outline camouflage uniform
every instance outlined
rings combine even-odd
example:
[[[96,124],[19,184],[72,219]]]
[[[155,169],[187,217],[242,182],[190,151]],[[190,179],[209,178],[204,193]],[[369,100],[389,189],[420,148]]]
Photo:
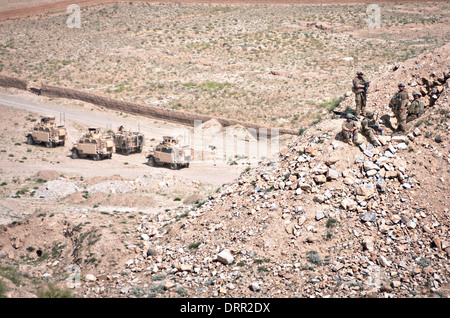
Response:
[[[380,144],[378,140],[375,136],[375,134],[374,129],[369,125],[376,125],[376,121],[373,118],[373,114],[372,112],[368,112],[366,117],[364,117],[361,123],[361,133],[366,136],[371,143],[376,146],[379,146]]]
[[[407,115],[407,122],[413,121],[423,114],[425,106],[423,100],[419,97],[421,97],[420,93],[416,92],[413,92],[414,99],[411,103],[408,110]]]
[[[358,76],[353,79],[353,86],[352,91],[354,92],[355,96],[356,111],[355,115],[357,116],[361,115],[365,116],[366,99],[365,99],[363,94],[365,89],[358,86],[364,86],[366,82],[365,81],[362,76],[363,75],[362,71],[357,73]]]
[[[352,144],[352,140],[354,143],[356,136],[358,127],[357,126],[356,122],[352,120],[350,116],[347,116],[347,118],[344,122],[342,126],[342,130],[341,132],[345,142]]]
[[[406,129],[406,122],[408,106],[409,101],[407,92],[403,84],[399,84],[399,89],[399,90],[390,101],[389,107],[391,107],[397,120],[397,130],[404,132]],[[404,89],[400,89],[402,87]]]

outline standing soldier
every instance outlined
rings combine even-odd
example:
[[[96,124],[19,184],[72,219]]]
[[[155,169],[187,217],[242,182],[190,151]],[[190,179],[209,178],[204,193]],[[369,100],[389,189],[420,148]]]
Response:
[[[341,133],[344,138],[344,141],[352,145],[356,138],[358,128],[356,123],[353,119],[353,115],[349,113],[346,117],[346,122],[345,120],[343,124]]]
[[[374,129],[370,126],[373,126],[378,125],[373,117],[373,112],[369,111],[368,111],[366,115],[363,119],[361,123],[361,133],[366,136],[371,143],[375,146],[379,146],[381,145],[377,138],[376,138]]]
[[[390,101],[389,106],[392,109],[397,120],[397,131],[404,132],[406,131],[406,121],[409,101],[407,92],[404,84],[400,83],[398,86],[399,90]]]
[[[358,76],[353,79],[353,84],[352,91],[354,92],[355,96],[356,110],[355,114],[357,117],[361,115],[365,117],[366,98],[366,82],[363,77],[363,74],[360,70],[358,73],[357,71],[357,75]]]
[[[424,113],[424,103],[422,99],[421,100],[421,95],[418,91],[414,91],[413,94],[413,98],[414,98],[410,105],[407,113],[407,117],[406,121],[407,123],[411,121],[416,119]]]

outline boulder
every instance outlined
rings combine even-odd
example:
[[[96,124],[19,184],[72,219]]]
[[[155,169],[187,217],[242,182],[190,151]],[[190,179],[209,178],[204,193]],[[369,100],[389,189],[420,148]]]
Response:
[[[318,184],[322,184],[326,182],[327,180],[326,176],[324,175],[317,175],[315,176],[314,177],[314,181]]]
[[[231,254],[230,250],[226,249],[225,249],[217,255],[217,260],[222,263],[226,265],[233,263],[234,259],[233,255]]]
[[[372,183],[368,183],[370,184],[367,184],[360,186],[356,188],[356,193],[357,195],[366,197],[370,196],[375,192],[375,188],[373,184]]]
[[[339,178],[339,174],[336,170],[332,169],[328,169],[327,173],[326,175],[328,180],[335,180]]]
[[[378,165],[368,160],[365,160],[363,164],[363,167],[365,171],[373,170],[377,170],[377,171],[381,168]]]
[[[356,210],[357,206],[357,203],[353,200],[349,198],[346,198],[342,200],[340,206],[344,209],[350,211]]]

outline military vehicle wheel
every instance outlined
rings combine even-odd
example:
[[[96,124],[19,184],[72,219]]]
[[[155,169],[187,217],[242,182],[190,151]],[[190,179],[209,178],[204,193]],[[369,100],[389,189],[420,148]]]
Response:
[[[95,154],[93,155],[93,159],[96,161],[100,160],[101,158],[100,154],[96,153],[98,154]]]
[[[30,135],[28,136],[27,137],[27,143],[28,145],[32,145],[34,144],[34,140],[32,136]]]
[[[148,165],[154,167],[156,165],[155,158],[153,157],[149,157],[148,161]]]
[[[54,143],[50,141],[46,143],[47,148],[53,148],[54,147]]]
[[[177,170],[178,168],[178,164],[176,163],[172,163],[170,166],[171,169],[173,170]]]
[[[73,151],[72,149],[71,158],[74,159],[78,159],[79,157],[79,155],[78,150],[74,149]]]

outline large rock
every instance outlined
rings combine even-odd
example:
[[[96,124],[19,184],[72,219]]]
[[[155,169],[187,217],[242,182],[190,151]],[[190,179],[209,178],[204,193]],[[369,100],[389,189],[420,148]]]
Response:
[[[382,267],[388,267],[392,264],[391,263],[387,258],[380,254],[377,259],[379,263]]]
[[[338,161],[339,161],[339,157],[330,157],[326,159],[325,160],[325,164],[328,166],[330,166],[334,164]]]
[[[234,260],[234,258],[230,251],[231,250],[225,249],[217,255],[217,260],[222,263],[226,265],[231,264]]]
[[[378,170],[381,168],[378,165],[368,160],[365,160],[363,164],[363,167],[365,171],[374,170]]]
[[[369,251],[370,252],[374,251],[375,249],[375,239],[371,236],[367,236],[363,238],[362,245],[364,249]]]
[[[364,222],[374,222],[378,219],[377,218],[376,214],[372,213],[366,213],[361,216],[361,220]]]
[[[317,212],[315,216],[316,221],[318,221],[326,217],[325,213],[321,210],[317,211]]]
[[[395,171],[386,171],[384,175],[384,178],[389,179],[393,179],[398,177],[398,171],[394,170]]]
[[[313,157],[317,156],[320,153],[312,147],[310,146],[306,146],[304,150],[305,153],[308,154]]]
[[[316,202],[321,203],[325,202],[326,198],[327,199],[324,195],[319,194],[317,195],[316,195],[314,199],[315,199]]]
[[[391,137],[389,136],[377,136],[377,138],[383,146],[387,144],[391,139]]]
[[[327,180],[327,179],[325,175],[316,175],[315,177],[314,175],[314,180],[317,184],[321,184],[326,182]]]
[[[308,191],[311,190],[312,186],[310,184],[304,183],[300,183],[299,182],[298,187],[302,190]]]
[[[357,203],[353,200],[349,198],[346,198],[342,200],[340,206],[344,209],[350,211],[356,210],[357,206]]]
[[[326,176],[327,176],[327,179],[331,180],[335,180],[339,178],[339,174],[336,170],[332,169],[328,169]]]
[[[375,192],[375,188],[373,184],[371,183],[367,183],[369,184],[362,185],[356,188],[356,193],[357,195],[366,197],[370,196]]]

